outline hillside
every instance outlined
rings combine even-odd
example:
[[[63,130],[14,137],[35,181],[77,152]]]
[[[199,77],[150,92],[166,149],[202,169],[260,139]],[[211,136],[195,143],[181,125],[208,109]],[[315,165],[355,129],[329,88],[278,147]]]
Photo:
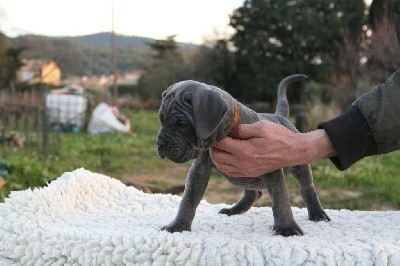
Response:
[[[94,46],[100,45],[111,46],[112,34],[109,32],[103,32],[87,35],[70,37],[68,36],[59,38],[63,40],[71,41],[72,42],[78,44]],[[132,46],[142,48],[147,48],[147,44],[155,41],[156,39],[145,37],[124,35],[120,34],[116,34],[115,42],[118,47],[123,47]],[[178,42],[179,47],[184,50],[194,48],[199,46],[192,44],[188,43],[184,43]],[[57,39],[57,37],[49,37],[53,38]]]
[[[53,59],[60,67],[64,77],[75,75],[97,75],[110,74],[112,69],[111,50],[111,44],[112,36],[110,32],[103,32],[94,34],[81,36],[72,37],[68,36],[64,37],[58,37],[34,35],[25,35],[14,38],[9,38],[11,45],[15,47],[24,47],[22,58]],[[116,34],[117,58],[117,62],[119,71],[124,72],[143,68],[147,66],[149,61],[150,50],[147,44],[155,41],[155,39],[135,36],[129,36]],[[178,47],[184,52],[192,49],[196,49],[196,45],[184,43],[178,43]]]
[[[69,41],[78,44],[94,46],[99,45],[111,45],[111,41],[112,37],[111,33],[107,32],[98,33],[89,35],[70,37],[61,37],[61,39]],[[154,39],[143,37],[133,36],[129,36],[117,34],[116,37],[116,45],[120,47],[127,46],[143,47],[141,48],[147,47],[147,43],[150,43],[154,41]]]

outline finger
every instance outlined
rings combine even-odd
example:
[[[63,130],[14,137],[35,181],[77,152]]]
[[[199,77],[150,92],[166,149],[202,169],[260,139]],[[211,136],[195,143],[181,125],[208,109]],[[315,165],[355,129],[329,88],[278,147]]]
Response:
[[[246,176],[242,173],[238,172],[229,172],[231,173],[226,173],[231,177],[243,177]]]
[[[249,175],[245,173],[244,173],[242,168],[240,168],[241,163],[238,161],[237,157],[233,155],[217,149],[218,148],[212,147],[210,150],[210,155],[214,165],[217,170],[232,177],[255,177],[260,175],[256,174],[258,175]]]
[[[235,133],[235,138],[243,140],[246,140],[252,138],[256,138],[263,137],[263,129],[266,123],[265,121],[261,121],[263,122],[258,122],[251,124],[243,124],[239,125]]]
[[[221,151],[232,154],[239,154],[242,149],[241,147],[242,145],[241,140],[234,139],[230,137],[225,137],[214,145],[214,147]]]
[[[212,159],[216,159],[221,157],[221,154],[227,153],[227,152],[221,149],[217,146],[217,144],[215,144],[215,145],[210,147],[209,149],[210,155]]]
[[[232,165],[222,163],[218,163],[214,165],[216,166],[217,170],[232,177],[243,177],[244,175],[244,174],[240,172],[238,168]]]
[[[210,155],[212,160],[215,164],[219,164],[236,165],[237,161],[236,157],[232,154],[223,150],[221,150],[215,147],[211,147],[210,151]]]
[[[236,157],[233,155],[229,153],[222,150],[220,150],[215,147],[211,147],[210,150],[210,155],[211,159],[218,170],[225,172],[235,172],[239,169],[238,168],[235,163],[236,162],[237,163]]]
[[[222,150],[220,150],[217,148],[213,146],[209,149],[209,152],[211,159],[214,163],[216,163],[218,158],[219,158],[218,153],[222,152]]]

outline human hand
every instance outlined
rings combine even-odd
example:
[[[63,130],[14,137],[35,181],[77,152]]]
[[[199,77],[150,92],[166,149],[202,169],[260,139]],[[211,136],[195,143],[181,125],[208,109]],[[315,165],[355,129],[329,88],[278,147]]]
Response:
[[[235,134],[236,139],[226,137],[220,141],[210,149],[211,159],[218,170],[234,177],[256,177],[273,171],[283,167],[304,164],[313,162],[322,158],[333,152],[331,144],[324,130],[318,130],[308,133],[295,133],[281,125],[265,121],[260,121],[253,124],[240,124]]]

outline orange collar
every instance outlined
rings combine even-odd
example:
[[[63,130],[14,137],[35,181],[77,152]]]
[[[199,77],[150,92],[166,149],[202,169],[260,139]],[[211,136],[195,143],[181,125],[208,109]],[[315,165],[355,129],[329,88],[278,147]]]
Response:
[[[234,131],[239,121],[240,116],[239,109],[239,105],[237,101],[235,99],[234,101],[234,113],[233,120],[231,126],[231,130]]]

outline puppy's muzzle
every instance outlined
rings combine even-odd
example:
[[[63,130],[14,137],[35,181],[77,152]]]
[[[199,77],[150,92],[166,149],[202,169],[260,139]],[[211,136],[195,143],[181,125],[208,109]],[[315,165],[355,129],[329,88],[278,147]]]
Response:
[[[157,152],[160,158],[165,159],[163,158],[167,158],[172,161],[176,163],[182,163],[188,160],[186,158],[183,153],[182,149],[181,149],[174,145],[169,141],[161,135],[159,135],[157,139],[157,143],[158,149],[157,147]]]
[[[163,159],[167,156],[166,155],[165,148],[167,147],[167,143],[166,140],[159,136],[158,135],[157,142],[157,152],[159,157]]]

